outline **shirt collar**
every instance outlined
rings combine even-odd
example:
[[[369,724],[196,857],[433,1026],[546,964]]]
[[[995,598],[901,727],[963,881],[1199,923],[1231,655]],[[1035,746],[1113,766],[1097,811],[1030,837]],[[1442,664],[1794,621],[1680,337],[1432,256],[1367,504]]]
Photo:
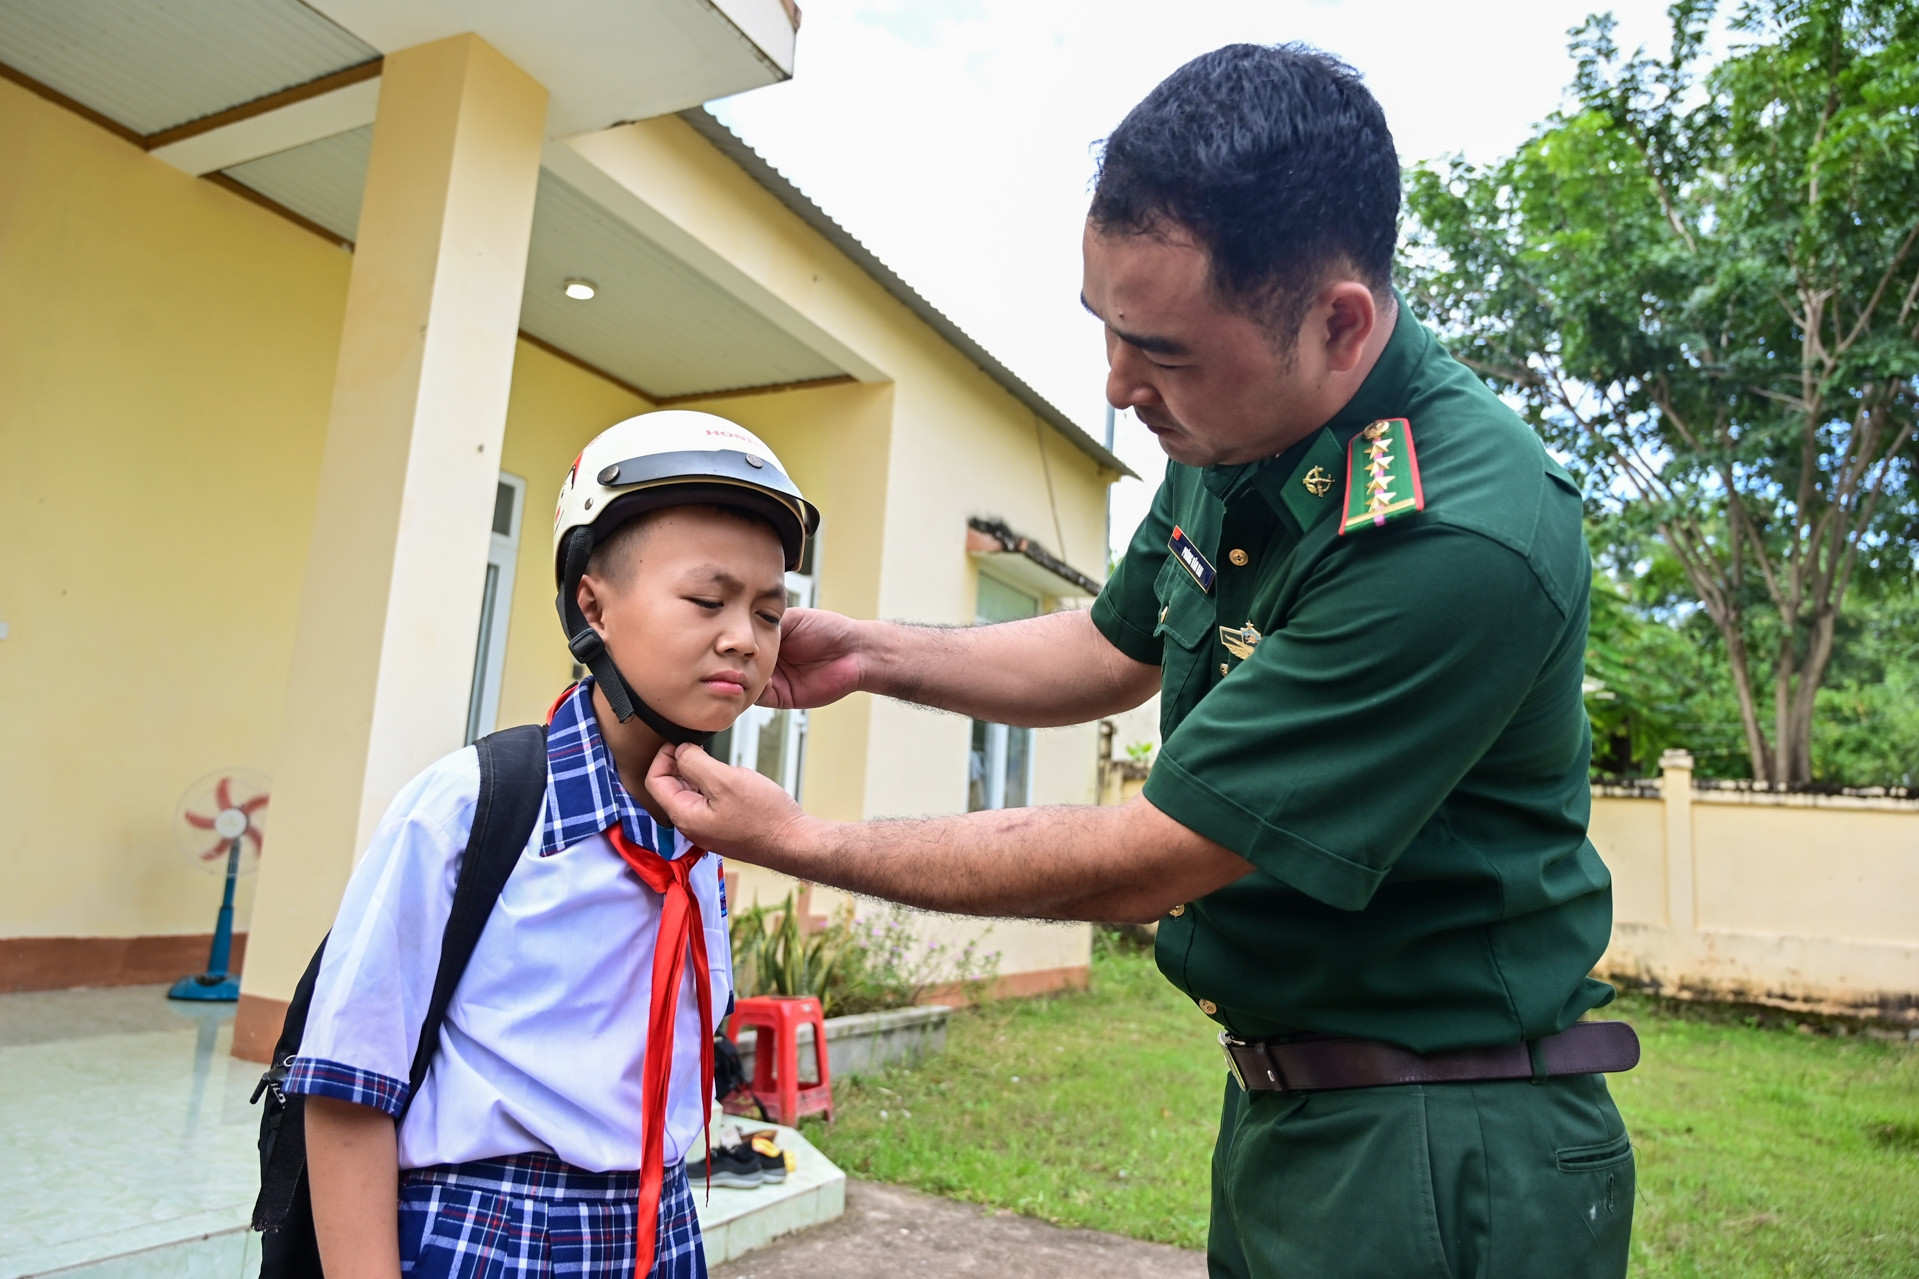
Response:
[[[674,855],[672,829],[661,830],[625,789],[601,736],[592,701],[593,680],[589,676],[574,687],[557,703],[548,725],[547,790],[540,856],[549,856],[620,823],[631,842],[670,858]]]
[[[1387,344],[1355,395],[1326,425],[1276,457],[1245,464],[1205,468],[1201,480],[1214,495],[1229,503],[1236,494],[1250,488],[1257,490],[1275,512],[1290,517],[1302,533],[1340,504],[1345,488],[1346,449],[1355,433],[1380,418],[1402,417],[1415,370],[1428,354],[1434,338],[1411,314],[1403,296],[1395,289],[1395,323]],[[1321,477],[1330,478],[1332,486],[1319,495]]]

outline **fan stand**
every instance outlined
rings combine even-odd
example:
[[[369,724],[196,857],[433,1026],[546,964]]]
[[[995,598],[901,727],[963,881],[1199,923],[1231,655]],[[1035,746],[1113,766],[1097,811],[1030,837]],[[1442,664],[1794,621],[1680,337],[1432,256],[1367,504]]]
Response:
[[[231,956],[235,894],[242,846],[248,823],[246,815],[237,809],[229,808],[220,812],[215,820],[215,831],[229,840],[227,864],[222,900],[205,973],[180,978],[168,991],[169,999],[213,1002],[236,1002],[239,995],[239,976],[228,971]]]

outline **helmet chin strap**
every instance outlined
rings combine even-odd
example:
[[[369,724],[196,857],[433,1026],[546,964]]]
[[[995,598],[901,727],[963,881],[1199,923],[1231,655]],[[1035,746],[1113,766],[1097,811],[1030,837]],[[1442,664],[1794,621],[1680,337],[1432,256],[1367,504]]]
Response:
[[[670,720],[648,705],[627,682],[600,636],[587,621],[578,604],[578,586],[593,548],[591,529],[581,527],[569,535],[565,548],[563,585],[556,602],[572,655],[591,672],[620,723],[637,716],[645,725],[673,745],[693,744],[706,749],[716,733],[689,729]]]

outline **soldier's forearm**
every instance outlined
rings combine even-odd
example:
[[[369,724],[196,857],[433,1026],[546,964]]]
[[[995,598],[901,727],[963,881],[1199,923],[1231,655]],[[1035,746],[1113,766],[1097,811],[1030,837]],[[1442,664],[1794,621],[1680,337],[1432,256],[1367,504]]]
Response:
[[[945,818],[839,823],[801,816],[763,847],[735,854],[803,879],[935,911],[971,915],[1068,920],[1152,921],[1176,906],[1234,881],[1254,869],[1247,861],[1170,820],[1141,798],[1116,808],[1057,806],[986,811]]]
[[[1048,727],[1086,722],[1136,707],[1157,691],[1160,668],[1132,660],[1112,646],[1081,610],[998,624],[972,627],[928,627],[879,622],[864,626],[864,690],[993,722],[1026,727]]]

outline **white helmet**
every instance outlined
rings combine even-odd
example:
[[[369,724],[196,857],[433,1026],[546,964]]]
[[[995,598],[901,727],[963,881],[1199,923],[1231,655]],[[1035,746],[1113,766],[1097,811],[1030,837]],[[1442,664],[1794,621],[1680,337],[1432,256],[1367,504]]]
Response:
[[[591,527],[594,546],[605,539],[618,525],[640,513],[669,506],[703,504],[736,506],[766,516],[780,532],[789,571],[800,567],[807,538],[817,530],[820,514],[800,493],[773,452],[755,434],[722,417],[698,411],[664,410],[628,418],[603,431],[579,453],[563,482],[556,510],[553,539],[556,579],[565,571],[563,551],[573,529]]]
[[[563,481],[555,515],[553,545],[558,596],[556,603],[573,656],[592,671],[621,722],[636,714],[669,741],[701,743],[711,736],[677,726],[644,704],[617,670],[599,637],[578,608],[578,584],[593,549],[625,521],[652,510],[685,505],[724,505],[764,516],[779,531],[788,570],[798,569],[821,518],[817,509],[802,496],[772,451],[750,431],[722,417],[697,411],[664,410],[629,418],[603,431],[581,451]]]

